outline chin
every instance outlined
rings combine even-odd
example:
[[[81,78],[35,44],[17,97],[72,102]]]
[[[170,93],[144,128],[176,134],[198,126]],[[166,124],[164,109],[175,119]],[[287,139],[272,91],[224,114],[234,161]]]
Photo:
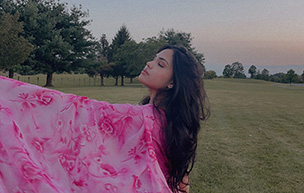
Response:
[[[149,87],[148,84],[147,85],[144,79],[144,77],[143,79],[140,75],[138,79],[139,81],[140,82],[144,85],[144,86]]]
[[[143,84],[145,84],[143,78],[141,74],[138,78],[139,81]]]

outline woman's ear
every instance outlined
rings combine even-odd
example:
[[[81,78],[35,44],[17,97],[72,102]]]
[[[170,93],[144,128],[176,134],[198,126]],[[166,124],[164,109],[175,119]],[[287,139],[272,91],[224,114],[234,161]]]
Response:
[[[173,82],[170,82],[168,86],[166,87],[169,89],[173,88],[174,84],[173,86]]]

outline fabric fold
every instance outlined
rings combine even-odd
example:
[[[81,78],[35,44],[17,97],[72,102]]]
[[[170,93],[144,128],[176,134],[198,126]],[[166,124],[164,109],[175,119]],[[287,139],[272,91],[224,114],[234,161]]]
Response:
[[[157,159],[153,145],[153,133],[160,130],[160,125],[155,123],[157,118],[154,114],[152,105],[111,104],[106,102],[102,102],[71,94],[67,94],[6,78],[0,76],[0,192],[6,193],[13,192],[46,192],[50,193],[87,192],[171,192]]]

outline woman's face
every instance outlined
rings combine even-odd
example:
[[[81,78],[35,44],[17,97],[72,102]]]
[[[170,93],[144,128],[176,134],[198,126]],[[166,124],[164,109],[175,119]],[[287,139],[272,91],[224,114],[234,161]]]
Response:
[[[169,49],[165,49],[157,54],[153,60],[154,61],[147,62],[146,66],[145,67],[142,71],[139,77],[139,81],[145,85],[151,89],[149,90],[158,91],[159,89],[163,89],[168,87],[172,87],[173,83],[172,76],[173,78],[173,50]]]

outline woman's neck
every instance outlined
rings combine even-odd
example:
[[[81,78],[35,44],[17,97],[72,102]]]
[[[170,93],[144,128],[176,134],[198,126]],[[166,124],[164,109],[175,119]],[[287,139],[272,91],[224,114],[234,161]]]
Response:
[[[150,93],[150,99],[149,104],[154,104],[154,101],[157,91],[152,89],[149,89]]]
[[[158,106],[163,103],[161,103],[161,102],[164,96],[163,94],[159,94],[156,92],[159,92],[154,90],[150,90],[150,97],[149,104],[156,105],[156,106],[164,111],[166,110],[165,106]],[[157,94],[157,98],[156,96]]]

